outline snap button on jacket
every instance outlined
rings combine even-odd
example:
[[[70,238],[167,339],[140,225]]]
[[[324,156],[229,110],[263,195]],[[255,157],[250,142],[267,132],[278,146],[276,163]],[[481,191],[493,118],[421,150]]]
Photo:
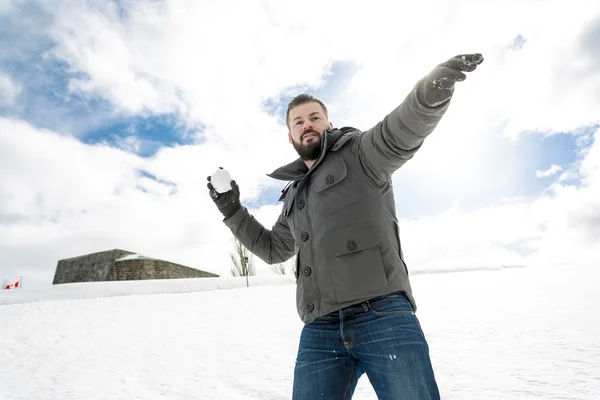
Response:
[[[412,294],[407,267],[403,258],[391,176],[419,150],[424,140],[435,128],[445,112],[449,103],[434,109],[422,106],[413,90],[398,107],[372,128],[364,132],[349,127],[324,131],[322,138],[321,156],[310,170],[299,159],[274,171],[270,176],[289,183],[280,199],[283,203],[281,215],[271,229],[267,229],[251,215],[245,206],[224,222],[244,246],[267,263],[272,264],[286,261],[296,254],[297,310],[300,317],[306,323],[344,307],[397,291],[404,291],[415,309],[416,304]]]

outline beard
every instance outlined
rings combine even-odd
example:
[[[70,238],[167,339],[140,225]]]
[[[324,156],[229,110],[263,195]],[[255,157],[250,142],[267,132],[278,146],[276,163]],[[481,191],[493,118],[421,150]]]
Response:
[[[304,161],[317,160],[321,153],[321,149],[322,135],[314,131],[308,131],[303,134],[300,139],[300,142],[292,141],[293,147],[297,152],[300,158]],[[304,136],[309,133],[315,133],[319,138],[307,144],[302,144]]]

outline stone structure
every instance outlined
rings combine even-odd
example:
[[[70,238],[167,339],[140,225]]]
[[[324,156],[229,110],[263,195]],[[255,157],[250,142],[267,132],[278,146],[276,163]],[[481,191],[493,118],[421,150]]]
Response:
[[[84,282],[131,280],[164,279],[219,277],[219,275],[173,263],[140,255],[129,251],[116,249],[58,261],[53,284]]]

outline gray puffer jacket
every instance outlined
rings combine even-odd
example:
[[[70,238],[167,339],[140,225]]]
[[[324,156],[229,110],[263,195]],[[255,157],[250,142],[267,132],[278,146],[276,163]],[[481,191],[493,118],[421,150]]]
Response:
[[[344,128],[327,131],[323,135],[321,156],[310,171],[300,159],[278,169],[269,175],[273,178],[290,182],[282,194],[283,205],[282,212],[271,230],[265,229],[244,207],[224,222],[238,239],[253,253],[269,264],[283,262],[297,254],[297,308],[300,318],[306,323],[347,306],[397,291],[404,291],[416,311],[407,268],[403,258],[391,179],[391,175],[415,154],[421,146],[426,136],[432,132],[447,109],[449,102],[434,110],[421,105],[414,89],[400,105],[375,126],[364,133],[352,128]]]

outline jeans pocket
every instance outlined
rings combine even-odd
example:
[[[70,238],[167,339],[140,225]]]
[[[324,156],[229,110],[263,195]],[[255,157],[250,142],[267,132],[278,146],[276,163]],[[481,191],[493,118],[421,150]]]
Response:
[[[378,316],[403,315],[415,315],[414,310],[406,297],[400,294],[393,294],[390,295],[379,297],[365,302],[368,309],[371,314]]]

